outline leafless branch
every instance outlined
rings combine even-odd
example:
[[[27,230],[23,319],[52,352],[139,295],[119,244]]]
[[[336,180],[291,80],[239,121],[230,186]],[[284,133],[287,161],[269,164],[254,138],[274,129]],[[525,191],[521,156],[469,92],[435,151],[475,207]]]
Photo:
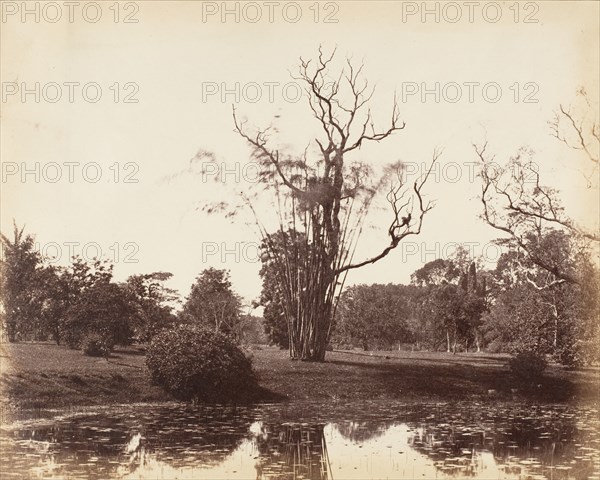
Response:
[[[562,282],[579,283],[579,279],[565,270],[559,265],[543,257],[526,236],[535,230],[538,239],[542,234],[543,221],[560,226],[573,233],[577,232],[588,238],[593,235],[579,231],[569,219],[560,216],[561,209],[557,206],[552,191],[541,186],[537,176],[533,190],[527,191],[523,177],[511,177],[508,183],[503,184],[505,171],[496,171],[491,175],[490,160],[486,158],[487,142],[482,146],[473,145],[477,155],[482,163],[481,175],[482,183],[481,200],[483,208],[483,218],[488,225],[507,234],[534,264],[555,276],[558,284]],[[505,203],[501,204],[500,199],[504,199]],[[538,201],[537,197],[543,198]]]
[[[600,134],[598,125],[594,122],[590,129],[590,139],[587,135],[584,127],[583,120],[577,121],[571,112],[560,104],[559,109],[560,113],[556,114],[555,119],[551,124],[551,131],[553,136],[571,148],[585,152],[590,161],[597,165],[599,162],[597,151],[592,151],[594,144],[600,143]],[[566,119],[569,126],[568,130],[572,136],[576,137],[575,141],[569,140],[566,135],[562,132],[561,123],[561,118]],[[597,145],[595,145],[595,150],[597,150]]]
[[[442,150],[434,150],[433,157],[430,166],[426,173],[419,179],[414,182],[412,189],[418,204],[418,216],[414,225],[411,225],[413,210],[415,209],[406,210],[410,202],[399,203],[404,199],[405,191],[403,191],[404,184],[400,172],[398,175],[398,185],[391,186],[387,195],[387,199],[391,206],[394,216],[388,231],[390,238],[390,244],[377,255],[368,259],[355,264],[348,264],[338,269],[336,273],[340,273],[367,265],[372,264],[385,257],[406,237],[412,235],[418,235],[421,231],[425,214],[433,208],[433,203],[428,201],[426,205],[422,195],[422,189],[429,177],[433,167],[442,154]],[[406,216],[400,215],[404,212]]]
[[[244,129],[245,122],[239,122],[237,118],[235,107],[232,106],[235,131],[239,134],[254,147],[256,151],[262,158],[267,160],[270,164],[274,166],[282,182],[296,194],[303,194],[304,192],[293,184],[285,175],[281,167],[279,160],[279,151],[272,151],[267,148],[268,134],[268,130],[258,130],[255,137],[251,137]]]

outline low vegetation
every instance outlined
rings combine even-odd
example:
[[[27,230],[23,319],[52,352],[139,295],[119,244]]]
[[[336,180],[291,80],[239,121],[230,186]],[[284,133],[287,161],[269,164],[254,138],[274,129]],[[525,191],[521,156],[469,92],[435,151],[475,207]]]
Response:
[[[510,400],[516,396],[528,400],[557,402],[568,401],[596,401],[600,381],[599,370],[589,368],[570,372],[553,362],[548,366],[542,378],[533,386],[525,388],[513,375],[509,366],[510,356],[503,354],[458,353],[454,355],[443,352],[378,352],[370,354],[356,350],[328,352],[328,360],[324,363],[290,361],[287,352],[274,347],[256,347],[245,354],[250,355],[260,386],[251,400],[291,400],[358,401],[377,399],[392,399],[409,402],[480,400]],[[18,344],[0,344],[2,374],[0,374],[3,408],[58,408],[94,405],[174,401],[175,397],[153,382],[145,366],[146,356],[143,348],[136,346],[115,349],[107,359],[86,356],[65,346],[48,343],[22,343]]]

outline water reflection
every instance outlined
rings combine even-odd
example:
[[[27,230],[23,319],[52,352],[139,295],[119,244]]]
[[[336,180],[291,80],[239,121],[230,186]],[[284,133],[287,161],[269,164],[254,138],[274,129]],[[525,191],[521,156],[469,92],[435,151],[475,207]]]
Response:
[[[324,424],[311,425],[307,424],[264,424],[260,423],[259,432],[255,439],[259,454],[258,461],[256,467],[258,479],[277,478],[294,478],[316,480],[327,480],[330,476],[326,442],[324,434]]]
[[[584,479],[593,472],[594,448],[584,451],[578,441],[586,441],[593,444],[598,442],[598,432],[591,436],[582,433],[576,424],[598,426],[597,419],[589,418],[591,411],[581,411],[582,417],[578,419],[575,414],[567,411],[565,407],[543,408],[530,407],[529,411],[506,410],[500,415],[480,415],[467,419],[451,415],[438,421],[428,421],[416,427],[410,443],[413,448],[435,460],[434,465],[447,476],[476,477],[482,470],[493,465],[508,476],[512,474],[525,478],[563,478],[565,474]],[[570,463],[564,463],[565,458],[571,458]],[[581,470],[573,473],[574,468]]]
[[[288,404],[238,408],[228,407],[195,407],[183,405],[159,405],[131,406],[35,421],[15,422],[2,428],[0,439],[2,478],[138,478],[281,479],[314,480],[384,478],[436,478],[571,479],[600,478],[600,422],[597,408],[588,407],[491,405],[481,404],[455,405],[410,405],[371,402],[361,405]]]
[[[122,407],[117,410],[107,410],[83,417],[60,418],[49,424],[45,422],[30,422],[2,432],[2,459],[0,463],[0,471],[17,474],[26,471],[43,478],[64,475],[78,477],[102,479],[125,476],[158,463],[168,465],[175,469],[202,469],[218,465],[245,440],[254,417],[248,409],[213,407],[195,409],[185,406]]]

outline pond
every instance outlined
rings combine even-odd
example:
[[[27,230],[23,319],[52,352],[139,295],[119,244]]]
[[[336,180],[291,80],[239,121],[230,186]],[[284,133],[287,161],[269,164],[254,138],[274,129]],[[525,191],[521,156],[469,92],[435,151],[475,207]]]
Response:
[[[54,412],[51,417],[27,418],[25,414],[4,423],[0,432],[0,470],[2,478],[179,479],[420,479],[446,478],[501,479],[600,479],[600,416],[596,406],[518,405],[508,403],[414,404],[372,401],[359,404],[305,402],[261,405],[248,407],[183,405],[179,404],[139,405],[98,408],[74,413]]]

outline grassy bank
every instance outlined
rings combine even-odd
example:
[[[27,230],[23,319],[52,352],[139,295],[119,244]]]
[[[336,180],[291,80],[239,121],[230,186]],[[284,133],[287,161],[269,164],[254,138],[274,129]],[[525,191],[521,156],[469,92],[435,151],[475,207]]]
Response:
[[[251,352],[261,386],[270,393],[265,398],[342,400],[395,399],[406,401],[467,400],[495,398],[509,399],[515,396],[532,400],[553,402],[598,400],[600,382],[598,369],[567,371],[556,365],[549,367],[543,380],[537,385],[526,388],[515,383],[507,367],[508,356],[487,354],[450,354],[438,352],[376,352],[372,354],[360,352],[328,352],[326,364],[290,361],[286,352],[275,348],[265,347]],[[108,359],[88,357],[62,346],[44,343],[0,344],[2,406],[12,408],[54,408],[115,403],[153,402],[173,400],[170,396],[150,382],[144,368],[144,352],[136,346],[118,350]]]
[[[71,350],[64,346],[42,343],[25,343],[21,344],[0,344],[2,371],[0,378],[3,404],[11,407],[34,408],[48,408],[87,405],[101,405],[111,403],[125,403],[163,401],[172,399],[161,388],[150,383],[144,369],[144,356],[142,351],[132,347],[114,352],[109,359],[84,356],[80,351]]]

